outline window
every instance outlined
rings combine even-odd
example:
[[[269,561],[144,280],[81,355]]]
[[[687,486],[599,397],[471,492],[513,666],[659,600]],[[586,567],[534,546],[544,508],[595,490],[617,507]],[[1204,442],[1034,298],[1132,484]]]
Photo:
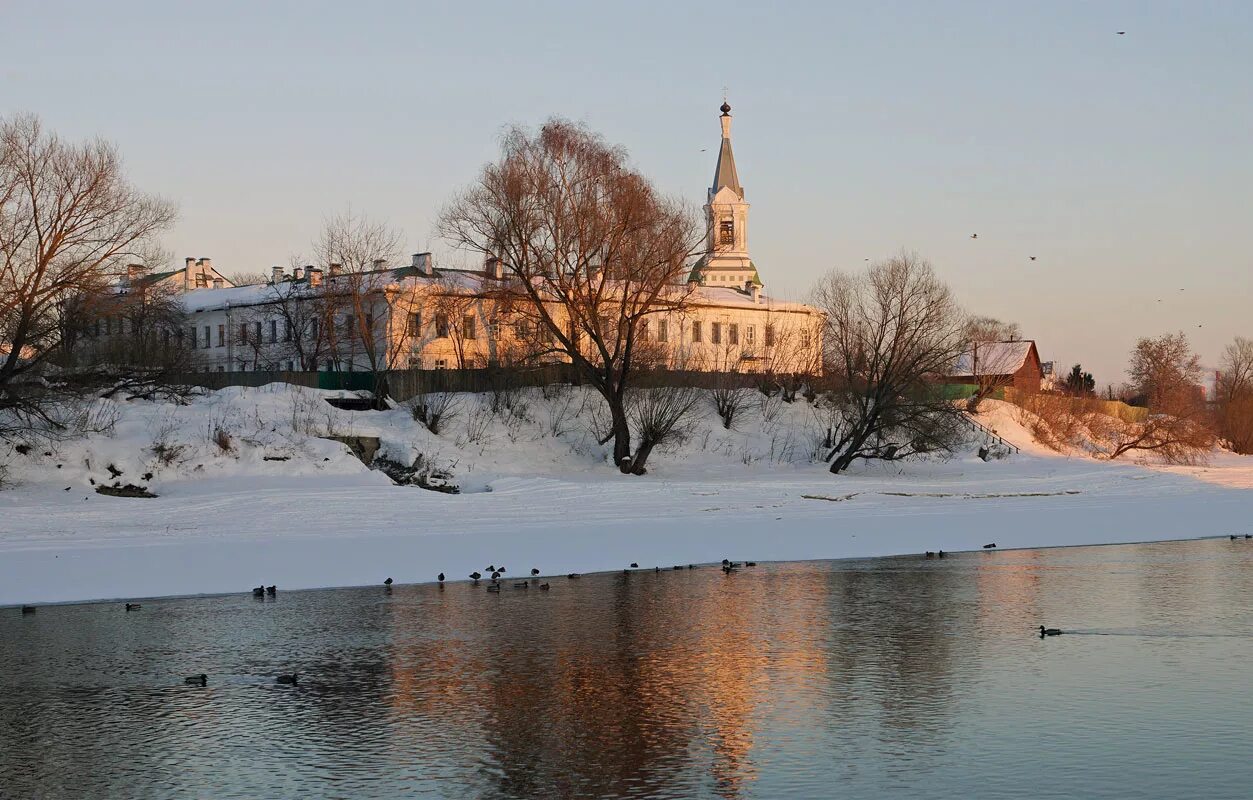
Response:
[[[435,359],[435,369],[447,369],[447,363],[446,359]]]
[[[343,326],[345,333],[345,337],[350,340],[355,337],[355,319],[353,314],[346,314],[343,319]]]
[[[463,339],[472,340],[476,338],[475,316],[471,315],[466,315],[463,317],[462,330]]]
[[[421,316],[420,312],[412,312],[408,314],[407,329],[407,335],[418,338],[421,334]]]
[[[666,320],[660,320],[658,326],[658,342],[668,342],[668,325]]]
[[[290,372],[294,370],[294,360],[287,360],[285,366],[286,371]]]
[[[810,333],[808,329],[801,329],[801,348],[807,350],[810,346]]]
[[[290,320],[284,320],[284,342],[291,342],[293,337],[292,336],[292,325]]]
[[[373,333],[374,329],[374,316],[372,312],[367,312],[366,317],[366,326],[365,330],[371,334]]]
[[[106,335],[111,335],[113,331],[113,327],[112,323],[113,321],[111,317],[105,317],[105,331]]]
[[[334,370],[334,360],[327,360],[325,364],[325,371],[329,372]]]
[[[408,364],[409,368],[413,369],[420,368],[421,363],[421,359],[417,356],[412,355],[408,357]]]
[[[261,344],[263,340],[262,337],[262,324],[260,320],[253,322],[253,330],[254,336],[253,343],[257,345]]]
[[[495,341],[500,339],[500,325],[496,317],[489,320],[488,327],[488,339]]]
[[[755,342],[755,328],[752,324],[745,327],[745,344],[752,346]]]
[[[520,320],[514,323],[514,333],[516,338],[523,341],[528,339],[530,332],[528,323],[524,320]]]
[[[638,337],[640,341],[649,341],[649,320],[642,320],[639,325],[639,333]]]
[[[97,318],[94,322],[93,331],[93,336],[98,338],[101,334],[101,328],[100,319]]]
[[[728,325],[728,343],[731,345],[738,345],[739,341],[738,330],[738,324],[732,323]]]
[[[208,325],[203,326],[204,340],[204,347],[209,349],[212,345],[211,338],[211,327]]]
[[[196,349],[197,345],[197,341],[196,330],[195,326],[190,326],[190,335],[189,339],[190,349]]]
[[[247,323],[241,323],[239,329],[239,340],[240,344],[247,344],[248,338]]]
[[[775,345],[775,325],[767,324],[764,329],[764,343],[767,347]]]
[[[719,226],[719,243],[723,245],[733,245],[735,240],[734,229],[734,223],[730,220],[722,220]]]
[[[163,345],[168,347],[170,343],[171,337],[171,331],[168,329],[164,329],[162,332],[162,337]]]
[[[278,340],[278,324],[277,320],[272,319],[269,324],[270,330],[270,341],[275,344]]]
[[[310,327],[310,339],[316,342],[319,337],[319,320],[315,318],[310,320],[309,329]]]
[[[701,321],[694,320],[691,327],[692,337],[692,341],[698,343],[702,341]]]
[[[217,366],[217,372],[225,372],[225,367],[224,365],[221,365]]]
[[[435,336],[438,338],[447,338],[449,334],[449,331],[447,315],[442,313],[435,316]]]
[[[711,323],[710,339],[712,344],[720,344],[722,340],[721,334],[722,330],[722,324],[718,322]]]

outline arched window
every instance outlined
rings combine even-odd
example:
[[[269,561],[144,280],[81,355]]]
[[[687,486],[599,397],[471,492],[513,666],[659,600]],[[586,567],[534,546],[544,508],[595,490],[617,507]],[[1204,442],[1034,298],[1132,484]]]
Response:
[[[734,228],[734,223],[730,220],[724,220],[720,222],[719,231],[719,243],[723,245],[733,245],[735,241]]]

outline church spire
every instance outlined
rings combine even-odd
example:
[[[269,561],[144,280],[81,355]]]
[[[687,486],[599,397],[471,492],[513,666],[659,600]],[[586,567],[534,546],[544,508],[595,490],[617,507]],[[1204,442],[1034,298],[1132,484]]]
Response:
[[[743,187],[739,184],[730,138],[732,116],[730,115],[731,107],[725,100],[720,109],[722,113],[720,120],[722,131],[721,146],[713,184],[710,194],[715,194],[724,187],[729,187],[743,200],[744,194]]]
[[[744,190],[739,180],[731,145],[731,106],[724,101],[721,107],[722,140],[713,182],[709,189],[705,209],[707,229],[706,253],[694,266],[691,277],[705,285],[722,287],[748,292],[762,283],[749,254],[747,237],[749,204],[744,199]]]

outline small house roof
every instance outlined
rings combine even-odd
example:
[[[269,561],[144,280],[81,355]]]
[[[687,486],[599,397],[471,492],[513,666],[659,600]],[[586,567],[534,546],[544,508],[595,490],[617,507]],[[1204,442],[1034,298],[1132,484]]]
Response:
[[[1035,345],[1033,339],[995,342],[975,342],[958,357],[951,374],[955,376],[992,375],[1012,375],[1023,367]]]

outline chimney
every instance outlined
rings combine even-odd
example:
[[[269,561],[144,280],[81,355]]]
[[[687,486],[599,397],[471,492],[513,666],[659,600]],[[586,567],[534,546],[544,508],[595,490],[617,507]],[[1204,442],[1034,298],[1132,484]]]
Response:
[[[213,289],[220,289],[224,288],[224,280],[221,278],[215,278],[213,281]]]
[[[303,279],[303,267],[293,267],[293,281],[299,281]]]
[[[388,260],[383,258],[377,258],[372,261],[372,266],[374,270],[381,270],[385,269],[388,265]]]
[[[431,253],[427,252],[419,253],[413,255],[413,266],[418,268],[425,276],[433,276],[433,265]]]
[[[200,266],[205,270],[212,269],[212,262],[210,258],[206,257],[201,257],[196,263]]]
[[[761,286],[754,283],[750,283],[750,291],[753,303],[761,303]]]
[[[277,284],[283,281],[284,277],[284,272],[283,267],[277,265],[272,267],[271,283]]]
[[[309,286],[315,288],[322,286],[322,280],[323,274],[321,269],[310,266],[306,270]]]
[[[330,263],[328,266],[328,277],[334,277],[340,274],[341,264],[337,263]]]
[[[194,271],[195,259],[191,257],[187,257],[185,260],[185,266],[183,276],[183,287],[184,291],[189,291],[193,284],[192,275]]]
[[[145,266],[141,264],[128,264],[126,268],[127,272],[127,282],[132,285],[142,278],[146,272]]]
[[[497,280],[503,279],[503,262],[500,258],[493,256],[488,258],[485,263],[485,274]]]

